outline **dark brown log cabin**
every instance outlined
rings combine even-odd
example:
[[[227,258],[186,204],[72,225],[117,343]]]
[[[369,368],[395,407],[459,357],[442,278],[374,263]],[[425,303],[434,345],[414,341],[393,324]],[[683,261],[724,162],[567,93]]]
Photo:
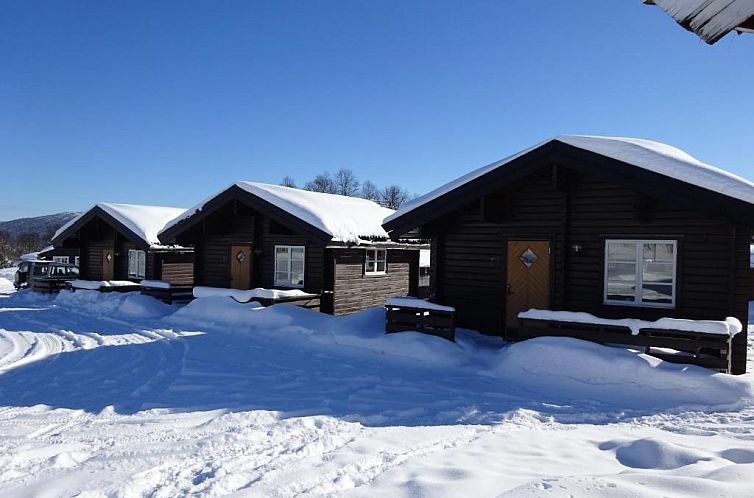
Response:
[[[182,213],[184,209],[155,206],[145,206],[122,204],[99,203],[72,220],[57,231],[52,240],[54,248],[48,253],[55,254],[74,253],[79,256],[80,278],[87,280],[128,280],[136,282],[144,279],[168,281],[175,285],[193,285],[193,249],[176,246],[166,246],[159,243],[157,232],[169,221]]]
[[[418,284],[419,249],[424,246],[413,243],[391,241],[380,225],[384,217],[393,212],[367,200],[336,195],[311,192],[279,186],[247,182],[237,182],[195,208],[161,232],[159,237],[162,242],[193,246],[195,250],[195,285],[225,288],[249,289],[258,287],[274,289],[299,289],[322,297],[318,308],[324,312],[339,315],[382,304],[388,296],[416,295]]]
[[[66,247],[57,247],[52,246],[45,248],[38,253],[38,258],[44,260],[49,260],[57,262],[79,265],[79,248],[70,246]]]
[[[743,331],[733,338],[732,372],[743,373],[746,367],[749,255],[754,219],[754,184],[696,161],[681,151],[654,142],[596,137],[558,137],[500,162],[482,168],[416,200],[386,220],[384,226],[394,238],[418,226],[422,237],[431,237],[432,267],[430,288],[433,300],[456,308],[459,325],[498,335],[515,331],[518,312],[532,308],[588,312],[601,317],[655,319],[663,317],[720,320],[732,315],[743,323]]]

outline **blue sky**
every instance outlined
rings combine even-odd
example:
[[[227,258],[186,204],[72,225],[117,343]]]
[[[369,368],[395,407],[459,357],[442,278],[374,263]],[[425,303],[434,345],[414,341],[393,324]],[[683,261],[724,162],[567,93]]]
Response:
[[[98,201],[190,206],[237,179],[278,182],[287,174],[302,183],[320,171],[347,167],[378,184],[398,183],[418,194],[558,133],[577,133],[634,136],[672,143],[705,161],[754,179],[752,143],[754,35],[730,35],[711,47],[681,28],[658,8],[643,5],[639,0],[370,2],[350,1],[97,2],[4,2],[0,30],[0,220],[84,208]]]

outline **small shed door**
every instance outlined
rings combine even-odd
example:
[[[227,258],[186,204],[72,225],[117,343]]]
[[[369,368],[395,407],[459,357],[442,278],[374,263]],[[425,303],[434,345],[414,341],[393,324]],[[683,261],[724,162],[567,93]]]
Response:
[[[508,241],[507,254],[506,327],[517,327],[517,313],[533,308],[547,309],[549,305],[550,281],[550,245],[548,241]]]
[[[238,289],[247,289],[251,288],[251,283],[252,253],[251,246],[247,245],[233,245],[231,248],[230,260],[231,272],[231,280],[230,287]]]
[[[103,248],[102,251],[102,280],[114,280],[114,265],[115,261],[114,249],[110,248]]]

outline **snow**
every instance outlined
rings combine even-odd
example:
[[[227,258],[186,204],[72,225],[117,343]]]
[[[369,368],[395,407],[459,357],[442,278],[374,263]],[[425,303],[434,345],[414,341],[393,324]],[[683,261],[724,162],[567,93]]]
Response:
[[[78,279],[75,279],[68,282],[70,286],[76,289],[97,290],[103,287],[109,286],[108,281],[98,281]]]
[[[193,294],[195,298],[222,297],[230,297],[239,302],[245,303],[257,299],[276,299],[318,297],[314,294],[311,294],[297,289],[285,290],[258,288],[246,290],[227,288],[220,288],[200,286],[193,287]]]
[[[239,181],[228,187],[236,186],[272,204],[293,216],[330,235],[333,241],[348,243],[362,243],[364,239],[387,239],[388,235],[382,227],[383,219],[395,211],[383,207],[372,201],[353,197],[315,192],[269,184]],[[166,225],[165,230],[201,211],[208,202],[228,188],[213,196],[209,197]]]
[[[678,22],[694,31],[709,43],[713,43],[754,15],[754,0],[654,0],[654,2],[664,10]]]
[[[195,496],[494,497],[498,496],[675,497],[754,496],[754,439],[750,436],[754,415],[754,375],[730,376],[692,366],[671,364],[632,351],[568,339],[544,338],[508,345],[498,339],[459,329],[456,343],[418,333],[384,334],[384,309],[376,308],[339,318],[284,304],[263,308],[216,296],[194,300],[186,306],[169,305],[138,293],[61,292],[58,296],[12,289],[13,269],[0,270],[0,494],[4,497],[47,496]]]
[[[387,305],[421,309],[439,311],[454,312],[456,308],[441,305],[424,300],[412,297],[389,297],[385,303]]]
[[[630,328],[632,335],[638,335],[641,329],[656,329],[660,330],[697,332],[701,333],[733,336],[742,331],[743,327],[740,321],[733,317],[727,317],[725,321],[680,319],[663,317],[655,321],[649,321],[629,318],[623,319],[609,319],[597,317],[591,314],[583,312],[556,311],[531,309],[518,314],[518,318],[547,320],[602,325],[621,326]]]
[[[631,138],[576,135],[559,135],[508,157],[473,171],[401,206],[399,210],[386,218],[385,222],[391,221],[456,189],[492,171],[504,166],[527,153],[553,141],[557,141],[615,159],[637,167],[651,171],[746,202],[754,204],[754,183],[717,167],[701,162],[680,149],[658,142],[648,140]]]
[[[53,236],[53,240],[86,215],[94,208],[99,208],[106,212],[131,231],[140,239],[150,246],[158,247],[162,246],[157,236],[159,231],[171,220],[182,215],[186,210],[182,208],[142,205],[106,203],[97,203],[96,205],[71,220],[57,230]]]
[[[144,279],[139,282],[139,284],[142,288],[171,289],[171,283],[167,281],[159,280],[148,280]]]

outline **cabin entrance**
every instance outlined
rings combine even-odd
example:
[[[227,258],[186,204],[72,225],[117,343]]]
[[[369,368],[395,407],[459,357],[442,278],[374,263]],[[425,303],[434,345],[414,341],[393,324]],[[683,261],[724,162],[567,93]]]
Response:
[[[532,241],[508,241],[507,250],[507,281],[505,310],[506,308],[506,327],[518,327],[518,313],[532,308],[545,309],[549,308],[550,280],[550,245],[549,241],[536,240]]]
[[[114,280],[114,268],[115,258],[114,249],[110,248],[103,248],[102,251],[102,280]]]
[[[251,289],[252,249],[250,245],[232,245],[230,254],[231,278],[230,287],[237,289]]]

